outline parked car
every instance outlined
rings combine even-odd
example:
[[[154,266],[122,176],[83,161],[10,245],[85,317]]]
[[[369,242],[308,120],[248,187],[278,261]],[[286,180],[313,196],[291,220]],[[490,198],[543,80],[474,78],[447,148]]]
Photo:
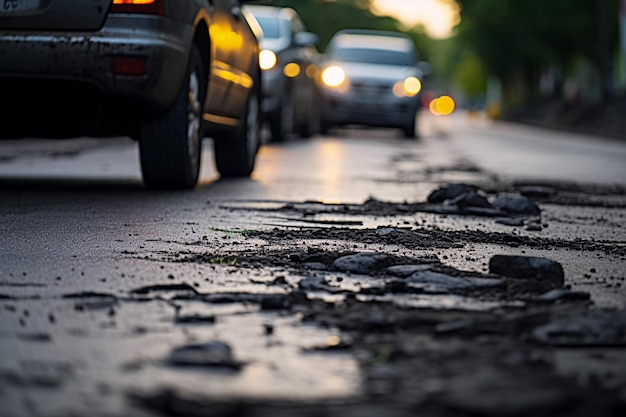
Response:
[[[406,138],[416,137],[416,114],[420,105],[420,94],[425,73],[420,67],[417,50],[411,38],[404,34],[392,32],[359,30],[343,30],[334,35],[330,42],[325,55],[319,80],[322,107],[320,126],[322,133],[327,133],[332,126],[341,126],[353,124],[380,127],[401,128]]]
[[[196,185],[200,169],[202,138],[206,135],[214,137],[216,166],[222,176],[249,176],[253,170],[260,137],[260,115],[261,73],[258,60],[260,29],[242,5],[246,0],[52,0],[43,1],[7,0],[0,9],[0,88],[3,104],[0,136],[13,138],[29,136],[56,137],[127,135],[139,141],[141,168],[145,185],[150,188],[191,188]]]
[[[261,40],[260,64],[263,71],[263,111],[270,128],[272,140],[278,142],[285,140],[291,133],[296,133],[304,137],[308,137],[317,130],[316,126],[319,119],[317,112],[319,108],[315,101],[317,68],[315,64],[318,54],[316,47],[319,39],[317,35],[308,31],[294,9],[260,5],[248,6],[263,29],[263,36]]]

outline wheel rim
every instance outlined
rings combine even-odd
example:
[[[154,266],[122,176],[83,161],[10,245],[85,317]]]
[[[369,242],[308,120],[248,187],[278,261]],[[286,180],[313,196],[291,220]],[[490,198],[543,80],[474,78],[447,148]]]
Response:
[[[200,81],[196,70],[191,72],[189,77],[188,100],[188,119],[187,140],[189,156],[193,167],[199,159],[200,145],[201,102],[200,101]]]
[[[252,92],[249,98],[248,109],[246,122],[247,130],[247,140],[249,160],[253,161],[257,152],[259,141],[259,104],[256,92]]]

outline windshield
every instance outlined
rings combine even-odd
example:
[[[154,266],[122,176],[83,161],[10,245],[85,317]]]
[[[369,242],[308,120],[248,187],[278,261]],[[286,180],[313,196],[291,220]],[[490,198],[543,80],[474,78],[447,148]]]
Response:
[[[257,17],[257,21],[258,21],[263,31],[265,38],[272,38],[276,39],[280,37],[280,32],[279,21],[277,18],[269,17]]]
[[[392,50],[382,49],[354,48],[344,48],[336,51],[334,55],[335,60],[344,62],[365,63],[401,66],[408,66],[412,65],[411,55],[409,53]]]

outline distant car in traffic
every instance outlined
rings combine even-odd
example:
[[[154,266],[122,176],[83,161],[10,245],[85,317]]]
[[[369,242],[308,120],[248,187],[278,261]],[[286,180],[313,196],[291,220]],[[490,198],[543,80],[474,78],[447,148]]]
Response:
[[[261,73],[258,60],[259,52],[257,37],[262,32],[241,6],[248,0],[53,0],[41,1],[8,0],[0,8],[0,91],[2,100],[0,136],[14,138],[22,137],[129,136],[139,141],[140,159],[144,183],[148,188],[190,188],[196,185],[200,169],[202,138],[207,134],[214,138],[216,166],[222,176],[249,176],[253,170],[260,139],[260,118]]]
[[[321,132],[326,134],[332,126],[359,125],[396,128],[401,129],[405,137],[412,138],[416,136],[416,116],[420,103],[420,94],[425,73],[420,67],[418,54],[412,38],[404,34],[392,32],[360,30],[343,30],[334,35],[330,42],[323,60],[319,82],[322,109],[320,123]]]
[[[272,141],[281,142],[294,133],[307,138],[317,131],[318,114],[319,106],[315,103],[316,95],[315,79],[318,73],[315,63],[318,58],[317,44],[319,40],[317,35],[307,31],[301,19],[293,9],[261,5],[252,5],[248,7],[263,29],[263,36],[261,40],[260,64],[263,71],[263,110],[271,131]]]

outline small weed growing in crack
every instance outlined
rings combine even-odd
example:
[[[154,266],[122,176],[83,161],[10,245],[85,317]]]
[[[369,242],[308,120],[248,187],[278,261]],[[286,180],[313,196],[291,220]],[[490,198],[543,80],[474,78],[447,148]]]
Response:
[[[238,229],[234,230],[222,229],[214,227],[211,227],[210,230],[214,232],[220,232],[225,233],[225,234],[224,238],[229,239],[235,235],[240,235],[245,237],[249,232],[250,234],[250,230],[244,229],[242,230]]]

